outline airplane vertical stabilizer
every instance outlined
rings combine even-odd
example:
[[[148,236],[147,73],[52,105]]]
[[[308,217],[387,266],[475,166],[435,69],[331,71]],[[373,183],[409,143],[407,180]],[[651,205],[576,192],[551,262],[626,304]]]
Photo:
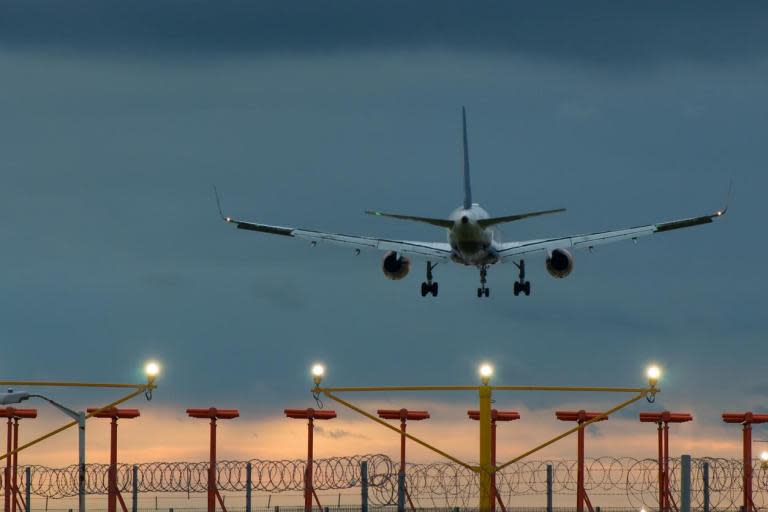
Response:
[[[463,155],[464,187],[464,202],[463,207],[466,209],[470,209],[472,205],[471,185],[469,163],[467,136],[466,112],[464,107],[462,107],[462,125],[463,139],[462,137],[463,145]]]

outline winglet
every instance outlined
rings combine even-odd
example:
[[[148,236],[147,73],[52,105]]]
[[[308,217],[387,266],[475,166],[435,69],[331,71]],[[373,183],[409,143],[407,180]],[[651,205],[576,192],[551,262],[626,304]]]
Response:
[[[221,203],[218,191],[216,186],[214,184],[213,186],[216,200],[219,216],[226,222],[231,222],[231,218],[224,215],[222,209]]]
[[[715,212],[715,216],[722,216],[726,214],[733,196],[733,180],[730,180],[729,185],[728,193],[727,194],[724,208]]]

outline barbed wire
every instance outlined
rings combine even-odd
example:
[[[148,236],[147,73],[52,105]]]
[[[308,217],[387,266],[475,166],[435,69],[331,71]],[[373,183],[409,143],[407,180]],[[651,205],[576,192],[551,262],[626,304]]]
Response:
[[[656,459],[639,459],[627,457],[599,457],[585,460],[585,488],[590,495],[625,497],[632,508],[658,508],[658,463]],[[361,486],[361,462],[367,461],[369,494],[372,504],[387,505],[396,503],[399,464],[386,455],[375,454],[318,459],[313,462],[313,481],[316,491],[353,489]],[[440,462],[428,464],[408,464],[405,484],[411,498],[420,507],[467,506],[476,503],[478,484],[477,473],[454,463]],[[251,467],[251,487],[254,492],[280,493],[303,490],[306,460],[267,460],[253,459],[249,461],[219,461],[216,467],[217,486],[221,491],[242,492],[246,489],[248,463]],[[576,460],[541,460],[515,463],[496,473],[498,495],[508,504],[520,497],[545,494],[547,490],[547,467],[552,466],[552,492],[561,495],[576,494]],[[741,460],[718,458],[695,458],[691,463],[692,507],[702,507],[704,498],[703,470],[705,462],[709,467],[709,490],[710,508],[714,511],[738,508],[742,499],[743,469]],[[208,462],[152,462],[135,465],[137,490],[142,493],[180,493],[193,494],[207,492]],[[56,468],[34,465],[29,467],[31,493],[36,496],[55,499],[77,496],[78,490],[78,465]],[[86,492],[93,495],[107,494],[109,464],[89,464],[86,468]],[[753,475],[754,502],[760,509],[768,503],[768,470],[755,460]],[[118,489],[124,493],[132,490],[134,465],[117,464]],[[670,484],[672,495],[679,496],[680,459],[672,458],[669,463]],[[25,467],[19,469],[20,489],[27,485]],[[0,488],[4,476],[0,471]]]

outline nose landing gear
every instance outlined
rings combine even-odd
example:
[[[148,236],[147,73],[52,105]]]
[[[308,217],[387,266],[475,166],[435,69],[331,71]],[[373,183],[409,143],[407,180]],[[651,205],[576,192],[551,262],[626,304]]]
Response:
[[[421,283],[421,296],[424,297],[428,294],[431,294],[435,298],[438,294],[438,283],[433,281],[433,277],[432,270],[438,265],[430,263],[428,260],[427,265],[426,277],[427,281]]]
[[[487,278],[487,270],[488,266],[483,264],[480,268],[480,280],[481,286],[477,290],[477,298],[485,297],[489,297],[490,289],[486,287]]]
[[[520,263],[514,263],[519,270],[519,276],[518,281],[515,281],[513,291],[515,296],[518,296],[521,292],[528,296],[530,295],[531,287],[530,282],[525,280],[525,264],[524,260],[520,260]]]

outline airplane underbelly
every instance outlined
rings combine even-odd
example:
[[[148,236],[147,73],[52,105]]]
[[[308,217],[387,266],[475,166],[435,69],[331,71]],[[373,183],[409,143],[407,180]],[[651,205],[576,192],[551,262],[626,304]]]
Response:
[[[489,233],[472,224],[456,226],[451,232],[449,236],[449,241],[453,250],[455,255],[454,260],[467,265],[478,265],[495,263],[498,259],[492,244],[492,239]]]

